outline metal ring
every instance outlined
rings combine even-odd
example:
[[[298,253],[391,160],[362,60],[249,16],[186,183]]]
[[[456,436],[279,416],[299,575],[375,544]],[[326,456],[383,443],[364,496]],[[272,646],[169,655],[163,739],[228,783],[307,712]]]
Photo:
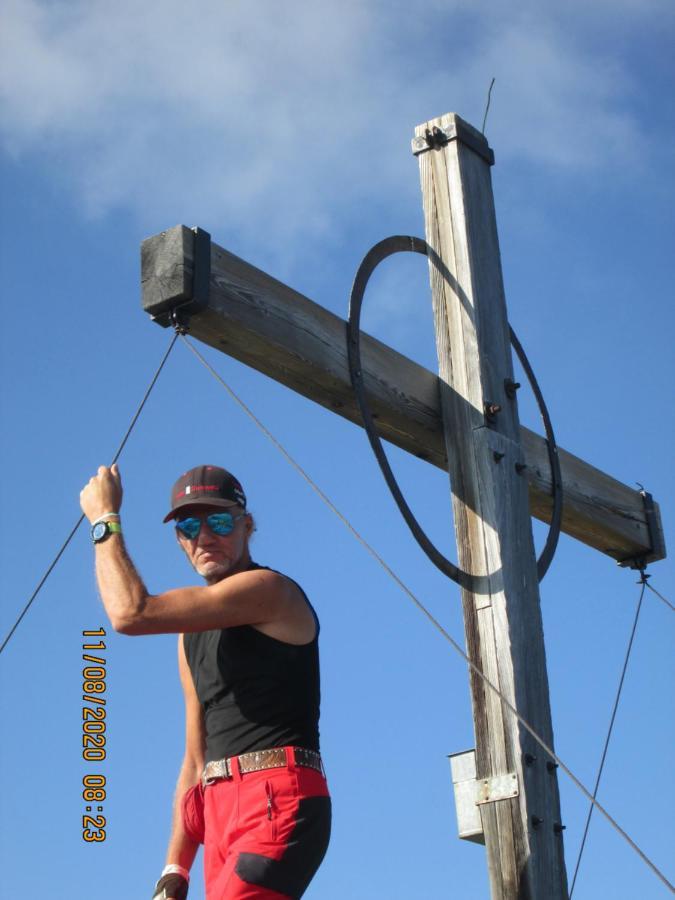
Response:
[[[360,314],[366,287],[373,272],[380,262],[397,252],[414,252],[434,258],[426,241],[412,236],[392,236],[377,243],[365,256],[357,271],[351,291],[347,327],[347,347],[350,378],[369,441],[391,493],[412,534],[432,562],[448,577],[466,589],[475,593],[486,584],[486,576],[476,576],[462,570],[440,553],[420,526],[402,494],[385,453],[366,398],[361,367],[360,344]],[[537,563],[538,579],[542,580],[552,560],[559,536],[562,507],[562,485],[558,455],[550,419],[540,390],[526,356],[512,329],[510,329],[511,341],[535,394],[545,426],[552,473],[554,508],[546,545]]]

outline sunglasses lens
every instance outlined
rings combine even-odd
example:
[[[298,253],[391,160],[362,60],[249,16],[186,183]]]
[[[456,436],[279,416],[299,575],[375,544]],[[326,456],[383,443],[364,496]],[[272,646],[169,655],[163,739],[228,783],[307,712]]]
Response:
[[[201,520],[195,517],[190,517],[176,522],[176,527],[187,539],[195,539],[199,533],[201,526]]]
[[[206,520],[208,525],[212,532],[221,536],[230,534],[232,532],[234,525],[234,521],[232,515],[229,513],[215,513],[208,516]]]
[[[222,513],[214,513],[206,517],[206,522],[210,530],[215,534],[221,536],[229,535],[233,531],[234,525],[234,520],[231,514],[226,512]],[[182,535],[191,540],[196,538],[199,534],[201,528],[202,520],[196,517],[189,517],[176,522],[176,526]]]

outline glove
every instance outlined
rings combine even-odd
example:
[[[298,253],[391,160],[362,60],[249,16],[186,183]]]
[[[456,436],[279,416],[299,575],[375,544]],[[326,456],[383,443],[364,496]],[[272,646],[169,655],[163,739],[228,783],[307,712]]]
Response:
[[[188,889],[188,881],[179,874],[172,873],[162,876],[156,884],[153,895],[152,900],[169,900],[169,898],[175,898],[175,900],[186,900]]]

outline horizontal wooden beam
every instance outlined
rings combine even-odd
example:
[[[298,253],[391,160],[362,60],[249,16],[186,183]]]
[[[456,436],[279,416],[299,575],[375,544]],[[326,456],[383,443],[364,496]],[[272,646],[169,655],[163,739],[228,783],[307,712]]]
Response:
[[[189,332],[193,337],[241,361],[355,423],[362,425],[348,374],[345,321],[299,293],[217,245],[211,243],[208,299],[193,300],[192,286],[195,275],[195,232],[184,226],[176,226],[142,242],[142,306],[160,325],[169,325],[168,313],[175,308],[189,311]],[[562,531],[618,561],[642,560],[649,562],[666,557],[658,504],[654,504],[650,530],[642,494],[564,450],[559,449],[564,495]],[[365,384],[381,437],[447,472],[447,464],[436,375],[365,333],[361,350]],[[552,500],[546,439],[522,426],[521,439],[526,461],[531,514],[546,523],[551,520]],[[198,282],[204,284],[203,232],[200,234]],[[507,404],[506,396],[493,400]]]

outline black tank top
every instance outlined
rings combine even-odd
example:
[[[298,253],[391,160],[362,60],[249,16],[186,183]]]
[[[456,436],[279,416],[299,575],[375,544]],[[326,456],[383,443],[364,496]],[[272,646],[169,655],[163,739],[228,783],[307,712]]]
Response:
[[[319,621],[303,590],[299,587],[316,620],[316,635],[310,643],[298,646],[275,639],[249,625],[184,634],[184,647],[187,660],[204,714],[206,733],[206,762],[251,751],[290,745],[319,751],[319,715],[320,693],[318,645]],[[252,563],[250,569],[267,568]]]

